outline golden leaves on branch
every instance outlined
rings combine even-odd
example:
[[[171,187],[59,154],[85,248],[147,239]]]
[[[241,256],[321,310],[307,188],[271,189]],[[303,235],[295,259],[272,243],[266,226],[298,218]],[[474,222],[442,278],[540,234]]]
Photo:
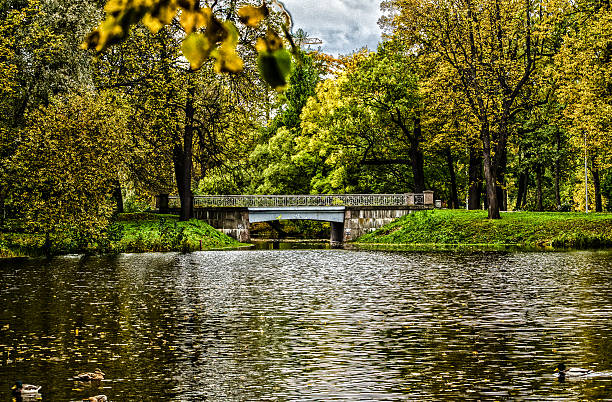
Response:
[[[185,31],[187,35],[188,35],[197,30],[205,27],[211,24],[211,20],[214,18],[212,14],[212,10],[208,8],[203,9],[197,8],[195,4],[184,8],[182,8],[180,20],[181,25]]]
[[[232,73],[236,73],[242,71],[243,67],[243,61],[236,52],[236,48],[239,36],[235,26],[227,21],[223,23],[225,31],[227,35],[225,39],[217,49],[215,49],[212,55],[216,60],[214,68],[217,73],[223,72]]]
[[[237,34],[235,26],[230,21],[222,22],[215,18],[211,11],[207,8],[206,11],[201,10],[195,11],[187,11],[181,15],[181,23],[188,35],[183,42],[182,48],[183,54],[190,63],[191,68],[195,70],[201,67],[204,62],[211,56],[218,43],[221,43],[221,47],[226,47],[228,42],[235,48],[237,42]],[[207,28],[204,32],[193,32],[204,26]]]
[[[123,40],[127,37],[131,25],[141,22],[152,32],[156,33],[166,25],[170,24],[177,15],[186,35],[182,45],[182,52],[193,70],[200,68],[208,58],[215,58],[215,71],[232,73],[241,72],[244,64],[237,52],[238,32],[232,21],[221,21],[215,17],[211,8],[201,8],[199,0],[108,0],[105,7],[106,17],[97,28],[86,37],[83,48],[102,52],[110,46]],[[261,75],[273,88],[280,90],[286,87],[291,64],[291,54],[283,48],[283,41],[279,34],[269,28],[266,35],[258,39],[256,46],[259,53],[258,64]],[[238,16],[241,22],[250,28],[257,28],[270,16],[270,10],[265,0],[260,6],[245,5],[238,10]],[[291,25],[290,16],[280,2],[272,1],[279,8],[287,20],[286,24]],[[289,36],[287,26],[283,25],[283,31]]]
[[[274,31],[268,30],[265,36],[257,39],[256,48],[259,54],[257,61],[259,70],[262,77],[273,88],[280,91],[285,89],[287,85],[287,78],[290,72],[291,66],[291,54],[283,48],[283,42],[281,37]]]
[[[241,22],[246,25],[254,28],[258,26],[269,14],[269,9],[265,3],[258,7],[250,6],[251,5],[244,6],[238,11],[238,15]]]
[[[121,41],[126,38],[129,31],[130,26],[142,21],[151,31],[155,33],[165,25],[169,24],[177,13],[179,2],[176,0],[108,0],[105,6],[106,18],[101,22],[100,26],[88,35],[83,44],[83,48],[88,49],[94,49],[99,52],[103,51],[110,46]]]
[[[200,33],[193,33],[184,40],[182,46],[182,50],[183,54],[189,61],[192,69],[197,69],[203,64],[208,57],[212,48],[208,40],[204,34]]]

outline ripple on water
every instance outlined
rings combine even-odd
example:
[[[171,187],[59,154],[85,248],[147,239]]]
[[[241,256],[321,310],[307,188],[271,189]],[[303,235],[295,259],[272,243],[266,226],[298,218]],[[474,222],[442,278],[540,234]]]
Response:
[[[289,399],[312,400],[521,399],[600,399],[612,396],[612,380],[608,376],[575,383],[556,383],[550,374],[559,361],[600,370],[612,370],[612,252],[549,253],[395,253],[334,250],[277,250],[271,251],[198,252],[189,254],[133,254],[96,258],[62,258],[13,262],[4,267],[0,291],[0,387],[8,388],[17,378],[42,385],[47,400],[73,400],[103,392],[113,400],[155,399],[170,400],[226,399],[245,400]],[[84,385],[67,380],[77,372],[102,367],[108,378],[100,384]]]

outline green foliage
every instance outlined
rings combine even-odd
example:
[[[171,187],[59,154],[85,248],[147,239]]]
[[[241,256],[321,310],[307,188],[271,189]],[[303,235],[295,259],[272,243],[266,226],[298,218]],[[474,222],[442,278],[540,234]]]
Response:
[[[316,97],[311,98],[302,112],[302,136],[296,140],[299,146],[296,159],[321,161],[320,167],[311,177],[312,192],[332,193],[337,192],[404,192],[408,190],[412,171],[410,167],[411,151],[420,152],[420,144],[423,140],[416,127],[419,118],[420,100],[418,92],[417,77],[413,70],[413,60],[389,45],[380,47],[378,52],[369,54],[359,53],[352,58],[345,72],[335,79],[329,79],[317,87]]]
[[[314,64],[312,58],[302,53],[299,62],[294,65],[289,78],[289,88],[280,96],[278,114],[267,128],[263,128],[260,142],[250,154],[249,161],[253,166],[253,174],[250,188],[256,193],[284,194],[310,193],[310,179],[318,161],[313,159],[301,157],[299,145],[296,141],[300,134],[300,115],[308,99],[314,95],[320,72]]]
[[[612,8],[609,4],[594,10],[580,3],[579,7],[586,7],[577,14],[582,18],[564,38],[563,44],[555,60],[560,67],[553,71],[559,82],[559,97],[565,105],[564,114],[568,120],[568,129],[573,135],[573,141],[577,148],[584,150],[585,137],[587,150],[594,158],[599,166],[606,168],[612,165]]]
[[[215,249],[236,248],[243,245],[233,239],[211,227],[202,221],[192,220],[185,222],[179,222],[177,217],[172,215],[161,215],[150,213],[119,214],[117,220],[103,228],[95,239],[83,237],[84,230],[77,230],[58,238],[53,242],[51,250],[45,250],[45,235],[33,233],[0,233],[0,258],[28,255],[33,256],[45,254],[84,253],[88,254],[131,252],[190,251]]]
[[[470,148],[495,159],[495,179],[489,169],[489,181],[507,192],[511,204],[526,209],[548,210],[584,208],[583,155],[588,154],[590,199],[599,194],[612,206],[611,80],[611,9],[606,2],[464,2],[407,0],[385,1],[394,35],[374,52],[363,52],[332,62],[339,67],[321,82],[321,67],[308,55],[297,52],[288,34],[289,22],[280,3],[252,5],[226,1],[203,5],[193,0],[111,0],[103,11],[98,2],[47,0],[7,0],[0,3],[0,228],[12,236],[8,244],[64,250],[111,250],[130,233],[111,225],[117,189],[127,196],[126,211],[145,212],[149,203],[139,201],[157,193],[189,193],[196,182],[198,193],[270,193],[405,192],[421,186],[435,190],[437,198],[451,198],[450,167],[456,175],[460,200],[467,194]],[[133,236],[134,250],[180,248],[189,242],[189,228],[166,221],[153,241],[142,232]],[[104,11],[107,18],[86,42],[99,53],[79,50],[77,45]],[[458,238],[449,228],[437,240],[453,242]],[[525,202],[516,203],[520,179],[524,185]],[[283,93],[271,91],[264,81],[278,89],[286,87]],[[297,32],[297,44],[307,35]],[[433,217],[422,217],[425,227]],[[602,186],[594,188],[599,174]],[[451,14],[454,24],[445,24]]]
[[[19,147],[11,160],[10,167],[12,171],[12,207],[19,212],[28,232],[43,235],[55,247],[68,241],[76,242],[78,248],[86,249],[103,236],[99,229],[106,227],[113,213],[114,203],[111,197],[113,185],[117,177],[117,161],[120,150],[122,121],[117,102],[112,98],[85,93],[80,95],[55,98],[49,106],[32,112],[29,116],[26,127],[22,130]]]

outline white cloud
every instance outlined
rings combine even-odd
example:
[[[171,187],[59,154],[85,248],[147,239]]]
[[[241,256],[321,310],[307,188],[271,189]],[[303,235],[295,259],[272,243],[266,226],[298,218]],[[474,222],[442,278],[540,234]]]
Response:
[[[356,0],[283,0],[284,4],[291,13],[294,23],[294,30],[301,27],[309,36],[319,38],[324,42],[321,46],[322,51],[335,55],[348,54],[365,46],[374,51],[382,37],[377,22],[381,14],[380,7],[380,1]]]

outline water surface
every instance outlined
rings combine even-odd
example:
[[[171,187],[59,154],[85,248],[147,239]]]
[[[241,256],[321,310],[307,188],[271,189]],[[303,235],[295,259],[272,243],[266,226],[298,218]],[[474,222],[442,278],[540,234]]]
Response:
[[[519,400],[594,400],[612,398],[612,378],[606,377],[559,384],[551,375],[558,362],[603,371],[612,369],[612,252],[532,253],[478,252],[450,253],[386,252],[333,250],[266,250],[262,251],[198,252],[187,254],[128,254],[115,257],[83,258],[77,256],[1,263],[0,302],[0,390],[7,390],[15,380],[42,385],[43,399],[53,401],[77,400],[104,392],[113,401],[143,400],[196,401],[204,399],[219,400],[439,400],[444,399]],[[107,375],[100,384],[82,384],[69,380],[74,374],[100,367]]]

